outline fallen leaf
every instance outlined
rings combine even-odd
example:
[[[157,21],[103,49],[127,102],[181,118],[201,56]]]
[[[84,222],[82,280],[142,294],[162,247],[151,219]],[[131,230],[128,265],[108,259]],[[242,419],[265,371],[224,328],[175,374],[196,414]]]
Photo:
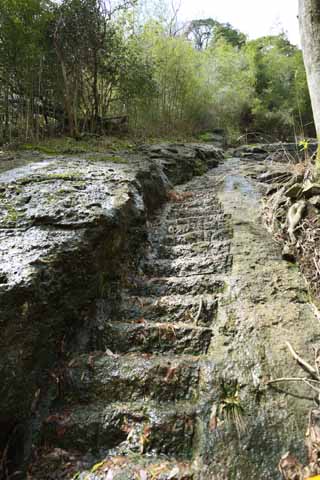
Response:
[[[134,323],[142,324],[146,324],[146,320],[142,317],[140,318],[135,320]]]
[[[140,470],[139,474],[140,476],[140,480],[148,480],[148,476],[146,471],[144,470]]]
[[[100,462],[96,464],[91,468],[91,473],[94,473],[95,472],[103,466],[105,462]]]
[[[177,466],[173,468],[170,472],[168,476],[168,480],[172,480],[173,479],[177,476],[179,475],[180,471],[179,467]]]
[[[107,477],[106,475],[106,480],[113,480],[113,472],[111,468],[108,472]]]

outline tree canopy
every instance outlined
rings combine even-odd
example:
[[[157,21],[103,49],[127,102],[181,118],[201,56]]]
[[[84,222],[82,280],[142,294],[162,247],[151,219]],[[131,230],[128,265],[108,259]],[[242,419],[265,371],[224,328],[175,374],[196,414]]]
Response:
[[[88,132],[94,134],[107,133],[114,127],[114,118],[122,128],[141,135],[177,132],[193,133],[219,127],[225,128],[232,138],[243,133],[260,132],[279,139],[312,131],[312,116],[301,52],[282,35],[265,37],[252,41],[228,23],[221,23],[211,18],[194,20],[186,25],[179,23],[177,10],[169,17],[163,14],[139,17],[139,0],[119,0],[112,5],[101,0],[62,0],[58,3],[47,0],[1,0],[0,12],[0,139],[2,143],[35,139],[66,132],[75,137]]]

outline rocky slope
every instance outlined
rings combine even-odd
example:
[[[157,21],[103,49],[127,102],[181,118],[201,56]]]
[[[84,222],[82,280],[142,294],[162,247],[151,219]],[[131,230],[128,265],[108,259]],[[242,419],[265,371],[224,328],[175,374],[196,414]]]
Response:
[[[213,147],[197,145],[160,145],[144,149],[136,154],[108,155],[94,155],[84,158],[70,158],[50,159],[26,167],[4,172],[0,177],[1,206],[0,211],[0,320],[1,324],[0,355],[1,392],[0,399],[0,447],[2,451],[1,474],[11,472],[14,465],[23,465],[27,461],[33,444],[37,444],[41,424],[53,399],[59,394],[62,382],[60,368],[73,351],[86,351],[98,348],[100,308],[101,298],[107,298],[112,305],[113,288],[134,263],[145,237],[147,219],[151,212],[164,201],[171,182],[184,181],[216,164],[222,156],[221,151]]]
[[[25,456],[35,442],[29,479],[132,480],[243,480],[249,478],[276,479],[279,457],[288,449],[301,450],[306,413],[313,399],[311,392],[301,385],[269,389],[265,383],[272,378],[297,373],[283,342],[290,341],[298,351],[310,352],[312,344],[318,340],[318,326],[303,278],[295,267],[283,261],[275,243],[265,230],[259,218],[261,186],[253,179],[269,167],[250,160],[230,159],[202,176],[191,179],[194,173],[203,172],[206,163],[217,166],[218,150],[193,145],[188,147],[157,146],[140,153],[136,163],[117,165],[70,160],[63,186],[75,189],[71,206],[66,192],[61,203],[56,198],[48,205],[49,194],[60,190],[61,164],[54,162],[33,175],[43,181],[28,182],[24,176],[12,178],[4,190],[7,197],[19,185],[23,192],[13,193],[14,199],[27,194],[25,185],[35,186],[23,214],[4,229],[4,241],[36,232],[35,240],[50,235],[28,250],[2,253],[9,259],[4,274],[8,316],[4,327],[7,337],[0,345],[4,354],[1,365],[5,386],[1,397],[3,444],[9,446],[8,461],[14,461],[11,446],[25,445]],[[168,188],[168,176],[174,183],[190,181],[168,195],[169,200],[150,217],[151,212],[162,203]],[[93,207],[93,215],[86,214],[87,223],[81,225],[81,212],[89,212]]]

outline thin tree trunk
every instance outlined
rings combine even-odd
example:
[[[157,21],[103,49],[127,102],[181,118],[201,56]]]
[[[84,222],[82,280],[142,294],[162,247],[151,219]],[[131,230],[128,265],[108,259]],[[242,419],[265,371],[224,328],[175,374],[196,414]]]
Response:
[[[320,0],[299,0],[299,15],[300,31],[303,54],[312,106],[314,119],[318,141],[320,141]],[[320,172],[320,147],[318,147],[317,162],[317,168]]]
[[[60,50],[57,39],[55,37],[55,48],[57,55],[61,68],[64,85],[64,101],[67,114],[68,118],[68,127],[69,133],[71,137],[77,137],[78,133],[75,124],[75,116],[73,108],[73,99],[72,101],[73,96],[71,92],[67,71],[64,61],[63,56]]]
[[[63,60],[60,60],[60,63],[63,77],[65,90],[64,95],[64,97],[65,107],[67,111],[68,121],[68,126],[69,132],[72,137],[76,136],[75,127],[75,122],[73,108],[72,103],[72,98],[69,86],[68,78],[65,65],[64,64]]]
[[[4,138],[6,141],[9,137],[9,126],[10,120],[9,115],[10,117],[9,108],[9,81],[7,81],[5,89],[5,123],[4,134]]]
[[[98,63],[97,52],[94,52],[94,62],[93,83],[93,91],[94,109],[93,122],[92,129],[95,130],[97,129],[97,125],[99,114],[99,105],[98,84]]]

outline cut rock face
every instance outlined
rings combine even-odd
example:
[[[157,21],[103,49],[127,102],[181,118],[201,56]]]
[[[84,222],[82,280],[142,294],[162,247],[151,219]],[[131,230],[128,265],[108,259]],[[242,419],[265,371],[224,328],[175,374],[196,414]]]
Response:
[[[171,202],[155,217],[149,231],[148,254],[142,257],[139,267],[140,274],[126,280],[126,286],[119,291],[114,309],[102,308],[98,343],[101,349],[71,359],[63,375],[62,389],[64,397],[49,414],[44,425],[42,436],[47,448],[82,452],[83,457],[89,452],[97,458],[116,458],[125,455],[135,472],[141,468],[145,458],[152,457],[151,463],[155,465],[153,474],[145,465],[145,478],[166,479],[196,478],[196,469],[192,463],[197,446],[194,441],[207,422],[207,405],[202,385],[202,372],[212,340],[219,299],[225,283],[218,277],[231,269],[229,217],[224,215],[217,199],[211,194],[200,190],[193,194],[191,199],[182,203]],[[180,235],[171,235],[176,225],[184,225],[191,236],[187,243]],[[119,467],[118,478],[126,478],[127,463]],[[197,211],[197,221],[189,220],[186,213]],[[211,238],[217,231],[225,232],[216,241]],[[217,213],[205,221],[209,210]],[[203,238],[207,229],[211,239]],[[36,463],[33,472],[39,469]]]
[[[167,185],[163,171],[183,180],[189,180],[190,171],[184,172],[181,164],[174,169],[176,158],[181,152],[195,169],[199,146],[160,145],[151,148],[153,160],[148,160],[128,182],[117,169],[116,185],[122,184],[120,198],[115,201],[112,216],[108,209],[103,215],[113,218],[113,223],[96,222],[82,230],[44,226],[46,230],[71,234],[86,245],[85,253],[71,245],[61,257],[59,270],[41,267],[43,278],[56,279],[56,272],[62,273],[66,283],[57,303],[54,288],[50,297],[59,327],[64,326],[59,337],[46,315],[36,317],[47,336],[39,343],[43,356],[47,347],[56,352],[55,363],[49,374],[51,381],[46,383],[50,396],[41,389],[33,404],[34,418],[42,425],[39,442],[28,475],[34,480],[82,479],[91,480],[196,480],[261,478],[274,480],[282,448],[293,441],[300,448],[300,424],[308,407],[304,387],[298,388],[292,397],[286,393],[267,391],[265,384],[271,378],[294,372],[283,343],[287,339],[301,352],[313,342],[318,324],[309,304],[307,292],[300,275],[283,261],[276,245],[264,230],[259,219],[259,191],[245,173],[254,171],[255,163],[233,159],[184,185],[150,218],[148,197],[155,207],[154,179],[160,177],[163,184],[158,185],[158,204],[164,199]],[[65,321],[72,335],[66,337]],[[68,245],[67,241],[58,252],[63,253]],[[72,265],[78,265],[74,279]],[[66,299],[62,295],[72,291]],[[72,262],[67,261],[72,252]]]
[[[9,469],[24,469],[22,463],[28,458],[43,419],[49,416],[48,408],[57,395],[62,396],[63,365],[70,360],[69,355],[98,350],[107,340],[107,327],[102,337],[97,302],[104,297],[107,312],[116,296],[112,286],[118,286],[139,257],[144,246],[147,220],[151,213],[163,203],[171,183],[180,182],[192,177],[199,170],[206,170],[209,164],[217,164],[223,155],[221,150],[212,146],[182,145],[160,146],[154,159],[150,148],[123,155],[123,163],[112,163],[112,155],[103,160],[96,158],[56,158],[2,173],[0,177],[1,204],[0,209],[0,318],[2,335],[0,341],[0,372],[2,380],[0,404],[0,450],[5,449],[9,438],[15,454],[5,459]],[[147,347],[142,342],[132,351],[147,352],[157,344],[159,352],[169,351],[173,343],[171,335],[162,327],[161,345],[157,335],[159,327],[149,326],[152,339]],[[191,339],[191,330],[180,330],[181,346],[176,351],[200,352],[204,347],[199,345],[200,338],[207,338],[203,331],[196,342]],[[117,332],[113,337],[120,351],[126,350],[122,343],[141,338],[140,331],[125,332],[119,325],[122,341],[116,340]]]

